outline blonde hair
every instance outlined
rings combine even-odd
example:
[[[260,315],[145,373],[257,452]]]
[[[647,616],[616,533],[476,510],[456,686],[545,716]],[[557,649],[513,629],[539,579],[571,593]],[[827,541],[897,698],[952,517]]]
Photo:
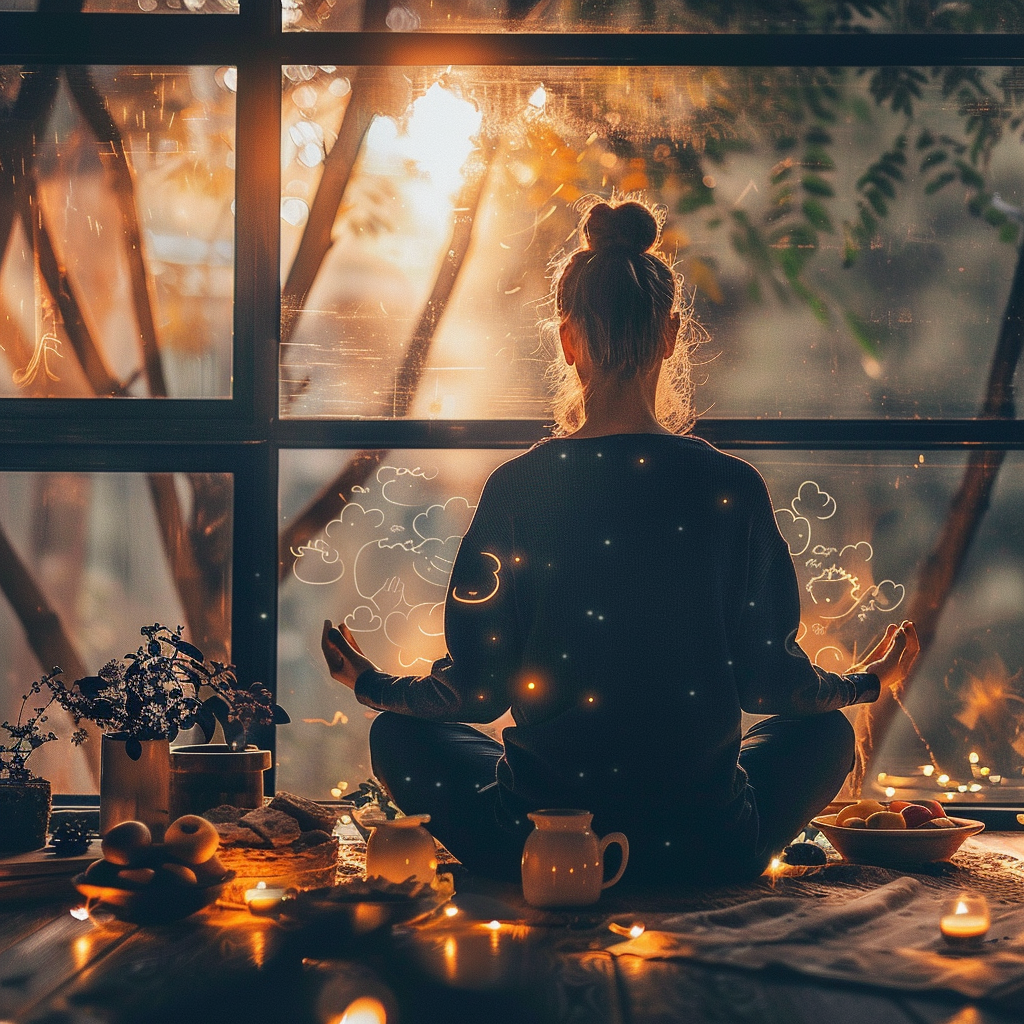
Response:
[[[590,195],[576,205],[581,214],[578,247],[552,264],[554,315],[542,325],[542,331],[554,354],[547,376],[552,387],[556,435],[576,431],[585,421],[584,392],[575,368],[564,363],[557,335],[562,321],[573,323],[586,343],[588,354],[596,366],[626,382],[649,368],[657,361],[674,313],[681,314],[674,352],[663,364],[656,396],[656,415],[663,426],[676,433],[687,433],[694,423],[691,353],[702,332],[683,299],[682,280],[658,248],[665,213],[634,197],[613,197],[609,202]]]

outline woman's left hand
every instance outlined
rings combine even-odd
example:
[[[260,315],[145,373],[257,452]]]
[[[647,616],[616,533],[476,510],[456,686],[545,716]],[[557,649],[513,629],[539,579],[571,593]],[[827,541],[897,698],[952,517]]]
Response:
[[[336,628],[328,618],[324,622],[321,641],[322,650],[332,678],[353,690],[359,676],[367,669],[376,669],[374,663],[364,656],[348,627],[343,624]]]

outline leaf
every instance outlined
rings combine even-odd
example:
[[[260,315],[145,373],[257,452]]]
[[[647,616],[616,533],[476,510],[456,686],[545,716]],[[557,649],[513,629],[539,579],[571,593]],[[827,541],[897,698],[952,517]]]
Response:
[[[819,196],[825,198],[832,198],[835,194],[832,185],[824,178],[816,174],[811,173],[804,176],[801,181],[801,185],[805,191],[812,195]]]
[[[963,184],[971,187],[980,189],[984,187],[985,182],[983,176],[970,164],[962,160],[957,160],[956,166],[960,173],[960,178]]]
[[[88,676],[78,680],[75,684],[85,697],[90,699],[94,699],[98,697],[99,693],[106,688],[106,683],[98,676]]]
[[[858,344],[865,353],[877,359],[880,354],[879,336],[876,328],[853,311],[849,309],[843,309],[843,318]]]
[[[944,161],[948,159],[948,154],[942,150],[933,150],[921,162],[919,170],[924,172]]]
[[[212,739],[216,730],[216,719],[212,711],[204,705],[200,711],[195,715],[195,723],[201,730],[203,734],[205,742],[209,743]]]
[[[205,660],[205,656],[202,651],[192,644],[182,639],[175,638],[171,641],[173,645],[177,650],[191,658],[201,663]]]
[[[809,222],[817,229],[829,233],[834,233],[834,227],[824,206],[821,202],[815,199],[809,198],[803,203],[802,209]]]
[[[272,709],[273,713],[273,724],[278,725],[289,724],[291,720],[288,714],[283,708],[276,704],[274,704]]]
[[[955,180],[957,176],[955,172],[949,171],[945,171],[927,184],[924,189],[925,195],[933,195]]]
[[[881,217],[886,217],[888,208],[884,198],[877,189],[871,189],[865,192],[865,196],[873,209]]]
[[[140,740],[133,737],[125,740],[125,750],[128,757],[134,761],[138,761],[141,757],[142,753],[142,746]]]
[[[999,237],[1000,241],[1011,244],[1016,242],[1019,234],[1019,225],[1008,221],[999,228]]]

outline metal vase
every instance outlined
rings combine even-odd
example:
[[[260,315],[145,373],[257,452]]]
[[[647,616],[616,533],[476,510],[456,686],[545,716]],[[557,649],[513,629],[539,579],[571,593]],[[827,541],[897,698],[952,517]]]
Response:
[[[129,820],[141,821],[149,827],[155,841],[162,841],[169,820],[170,792],[169,740],[165,739],[141,741],[142,753],[138,761],[129,758],[125,748],[125,740],[103,735],[102,740],[100,774],[100,835],[104,835],[116,825]]]

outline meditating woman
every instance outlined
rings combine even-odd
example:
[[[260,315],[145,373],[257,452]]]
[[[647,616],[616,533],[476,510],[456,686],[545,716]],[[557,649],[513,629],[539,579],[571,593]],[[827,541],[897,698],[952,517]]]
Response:
[[[582,216],[579,248],[556,269],[555,307],[565,373],[556,408],[562,431],[491,473],[455,562],[445,605],[446,654],[424,677],[398,677],[382,672],[362,654],[348,629],[324,622],[323,649],[331,674],[378,714],[369,732],[372,769],[404,812],[431,814],[431,831],[473,872],[516,879],[532,809],[576,807],[593,811],[595,832],[624,831],[631,842],[627,879],[724,881],[754,876],[839,790],[854,761],[854,735],[842,707],[876,700],[881,686],[900,687],[919,649],[912,623],[891,626],[857,671],[842,676],[814,667],[795,641],[800,611],[796,574],[763,480],[752,466],[680,431],[691,425],[687,329],[678,278],[657,250],[660,225],[644,204],[630,202],[593,204]],[[499,743],[464,723],[489,723],[510,709],[515,722]],[[741,711],[769,716],[741,735]]]

